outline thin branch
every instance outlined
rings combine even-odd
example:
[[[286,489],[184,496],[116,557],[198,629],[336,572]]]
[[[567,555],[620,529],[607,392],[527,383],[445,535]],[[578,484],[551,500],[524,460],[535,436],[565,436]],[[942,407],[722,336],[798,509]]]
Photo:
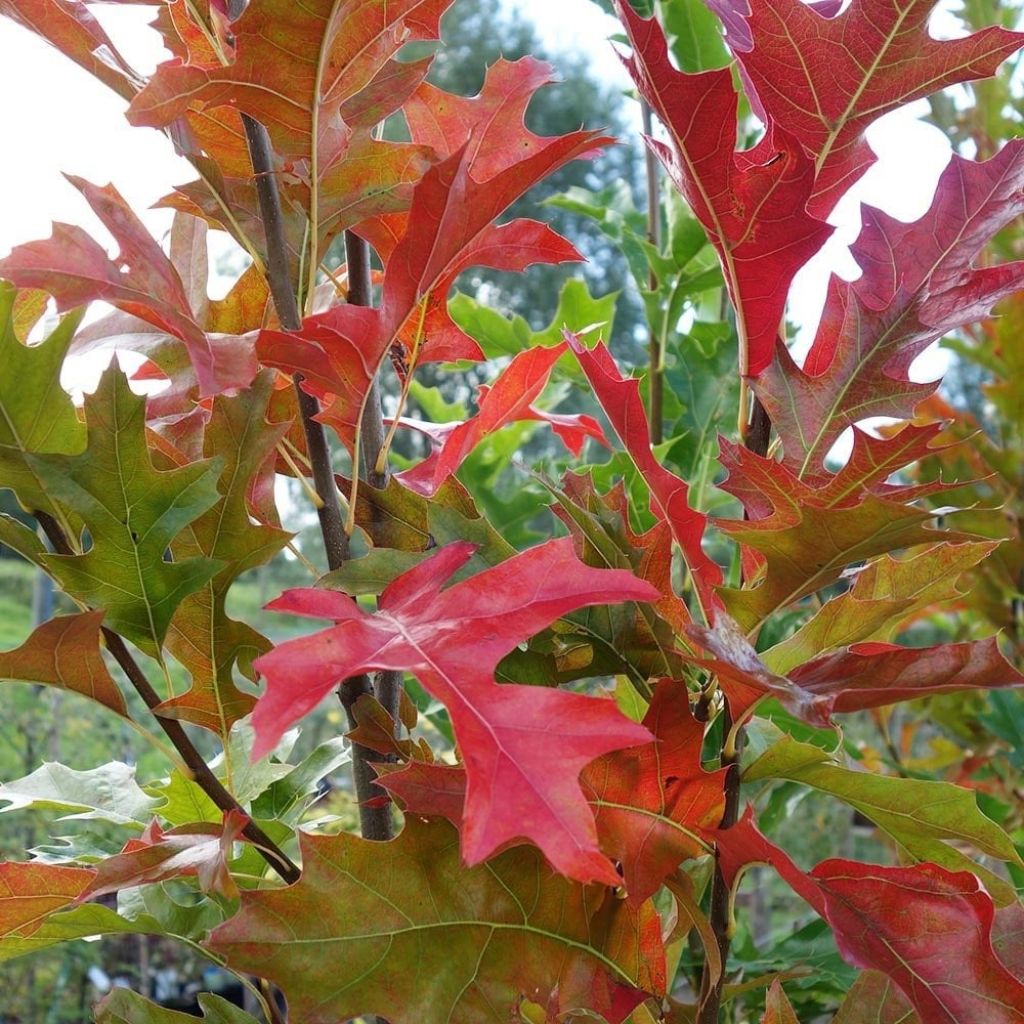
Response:
[[[257,120],[242,114],[267,242],[269,286],[282,326],[289,331],[301,330],[301,319],[289,264],[280,195],[273,169],[273,158],[267,130]],[[324,427],[315,418],[320,411],[318,400],[301,389],[301,375],[293,378],[303,423],[315,488],[324,504],[317,510],[329,568],[338,569],[350,558],[349,536],[345,529],[341,504]],[[369,762],[379,756],[353,743],[353,774],[359,806],[361,830],[365,839],[388,840],[393,834],[390,804],[385,792],[375,784],[376,775]],[[374,379],[364,408],[360,432],[361,457],[369,482],[375,486],[386,486],[387,476],[378,477],[373,471],[383,438],[379,391]],[[365,242],[349,231],[345,233],[349,278],[348,302],[369,307],[372,300],[369,251]],[[369,677],[363,675],[344,681],[338,691],[351,726],[355,727],[351,709],[358,697],[375,691]],[[397,695],[386,706],[397,704]]]
[[[393,825],[389,799],[385,791],[376,784],[376,774],[371,763],[382,759],[380,754],[354,743],[352,752],[354,777],[360,805],[361,830],[364,837],[384,841],[393,837]],[[384,432],[378,379],[375,374],[365,403],[360,424],[360,458],[368,484],[376,488],[386,488],[389,478],[387,467],[378,473],[377,462],[384,443]],[[360,680],[347,680],[338,690],[351,730],[357,726],[353,711],[355,703],[363,693],[373,693],[396,722],[403,679],[402,672],[385,671],[378,674],[375,686],[364,677]],[[348,300],[352,305],[369,306],[372,302],[371,267],[367,242],[347,230],[344,236],[348,274]]]
[[[285,331],[299,331],[302,323],[291,275],[280,196],[274,172],[274,163],[268,134],[264,126],[244,113],[242,117],[253,170],[267,245],[267,264],[268,282],[279,319]],[[349,557],[349,540],[345,527],[325,429],[315,418],[320,412],[319,401],[301,388],[302,376],[295,374],[293,380],[311,464],[315,489],[322,503],[317,509],[329,568],[333,570],[341,567]]]
[[[158,709],[163,700],[154,688],[120,636],[104,626],[102,632],[107,648],[148,708],[152,712],[194,779],[221,811],[245,813],[241,806],[211,770],[205,759],[197,749],[179,721],[163,716]],[[250,819],[243,832],[268,864],[290,885],[300,878],[300,870],[271,838]],[[71,555],[75,553],[62,529],[54,518],[45,512],[34,512],[36,518],[55,551],[63,555]]]
[[[649,414],[652,444],[658,445],[663,439],[664,356],[662,335],[650,324],[649,329]],[[649,146],[644,146],[647,201],[647,239],[660,252],[661,242],[661,219],[658,165],[654,154]],[[641,101],[642,124],[645,135],[652,136],[653,132],[652,110],[646,101]],[[648,284],[651,291],[655,291],[659,286],[657,275],[652,268]]]

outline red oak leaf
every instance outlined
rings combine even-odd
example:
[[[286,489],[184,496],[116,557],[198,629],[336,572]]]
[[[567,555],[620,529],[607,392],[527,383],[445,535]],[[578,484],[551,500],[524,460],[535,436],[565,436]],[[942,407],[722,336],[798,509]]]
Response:
[[[686,684],[665,678],[659,682],[643,724],[654,735],[654,741],[609,753],[589,764],[582,773],[583,790],[595,814],[601,850],[620,864],[629,900],[637,906],[650,898],[682,861],[707,851],[701,833],[721,821],[724,805],[724,771],[706,772],[700,767],[704,728],[690,713]],[[400,769],[393,765],[377,765],[383,787],[396,795],[409,812],[444,817],[460,828],[464,826],[465,770],[461,767],[412,761]]]
[[[229,352],[218,352],[194,318],[184,286],[172,263],[113,186],[99,187],[69,175],[70,182],[78,188],[121,248],[117,259],[110,259],[104,249],[78,226],[55,223],[50,239],[17,246],[6,259],[0,261],[0,275],[21,287],[42,289],[53,295],[61,311],[101,299],[183,341],[198,378],[201,393],[208,396],[233,387],[245,386],[249,379],[239,379]]]
[[[598,401],[650,490],[652,512],[669,525],[688,565],[704,610],[709,615],[722,604],[714,588],[723,581],[720,567],[704,553],[701,544],[708,518],[689,506],[687,483],[660,464],[652,453],[648,419],[639,391],[639,382],[635,379],[623,379],[604,343],[590,350],[574,335],[567,331],[564,336],[576,355]]]
[[[1024,984],[995,955],[992,942],[994,905],[976,877],[968,872],[955,872],[927,863],[905,868],[875,866],[842,860],[829,860],[818,865],[810,874],[823,895],[825,916],[832,928],[843,958],[858,967],[882,971],[895,981],[923,1021],[933,1024],[1016,1024],[1024,1020]]]
[[[468,784],[463,850],[467,862],[475,865],[515,839],[524,838],[538,845],[558,871],[580,880],[618,884],[618,875],[599,851],[593,817],[577,778],[585,765],[605,753],[649,739],[648,730],[625,719],[611,701],[540,687],[497,684],[493,672],[502,656],[568,612],[587,606],[627,600],[657,600],[657,590],[624,571],[591,569],[577,560],[569,537],[540,545],[444,590],[442,586],[474,554],[473,544],[453,543],[394,581],[381,594],[378,614],[365,614],[345,595],[322,590],[290,590],[269,606],[276,610],[335,620],[336,625],[317,634],[285,643],[255,662],[268,684],[253,713],[256,758],[271,750],[285,730],[347,678],[369,670],[410,670],[432,694],[447,705],[466,765]]]
[[[190,824],[164,831],[155,820],[150,824],[139,839],[130,839],[121,852],[98,863],[94,880],[79,898],[83,900],[126,888],[188,876],[196,876],[204,892],[216,892],[229,898],[237,898],[238,890],[227,866],[233,843],[241,839],[242,831],[250,819],[237,809],[225,814],[223,824],[203,823]]]
[[[606,445],[600,425],[592,417],[585,415],[560,415],[536,409],[532,404],[543,392],[555,364],[566,350],[566,344],[556,346],[533,348],[517,354],[492,385],[480,388],[478,413],[463,423],[439,425],[425,424],[420,428],[438,444],[436,450],[419,464],[397,475],[404,486],[426,496],[432,496],[446,479],[453,475],[477,445],[492,433],[511,423],[534,420],[548,423],[575,455],[580,455],[586,436]],[[407,426],[420,427],[416,421],[404,421]]]
[[[927,25],[937,0],[855,0],[839,14],[839,5],[814,7],[799,0],[763,0],[743,6],[718,0],[728,18],[729,41],[769,123],[777,124],[795,137],[813,159],[817,178],[810,210],[823,218],[874,158],[862,135],[867,126],[885,113],[954,84],[992,76],[999,64],[1024,44],[1024,35],[994,26],[962,39],[942,41],[931,38]]]
[[[776,360],[754,385],[782,440],[785,464],[801,477],[820,475],[828,452],[844,429],[872,415],[910,419],[914,406],[936,386],[912,382],[907,373],[916,356],[938,338],[987,314],[998,300],[1024,287],[1024,261],[998,266],[973,267],[980,251],[996,233],[1024,212],[1024,140],[1012,140],[992,159],[980,163],[955,156],[941,176],[932,206],[920,220],[907,225],[869,207],[862,207],[864,226],[851,251],[865,273],[853,283],[832,279],[819,329],[801,371],[785,347],[778,347]]]
[[[540,1006],[547,1021],[569,1021],[593,1014],[613,1024],[621,1024],[648,994],[663,995],[667,981],[659,915],[650,902],[636,909],[606,889],[580,886],[552,872],[534,848],[509,850],[484,866],[468,868],[459,863],[455,831],[443,821],[425,821],[410,814],[397,838],[383,844],[353,836],[300,834],[303,869],[301,880],[291,887],[244,892],[241,911],[215,930],[209,944],[233,968],[269,978],[284,992],[292,1020],[306,1024],[328,1024],[379,1015],[394,1024],[476,1024],[516,1020],[524,999]]]
[[[69,907],[83,894],[95,877],[94,869],[54,865],[37,862],[1,862],[0,867],[0,939],[28,936],[39,929],[49,915]]]
[[[688,636],[714,655],[713,659],[694,663],[716,673],[729,701],[734,720],[741,718],[761,697],[774,696],[795,715],[815,725],[830,725],[832,714],[853,712],[943,693],[1024,686],[1024,677],[1002,656],[995,636],[978,641],[911,649],[888,643],[858,643],[792,668],[787,677],[770,672],[733,621],[720,614],[712,630],[694,623],[686,628]]]
[[[814,163],[788,133],[772,123],[766,136],[751,150],[736,153],[737,99],[728,67],[695,74],[680,73],[670,63],[665,35],[656,19],[642,19],[627,1],[616,0],[616,7],[627,28],[634,55],[624,61],[640,93],[663,122],[670,136],[671,145],[648,139],[718,251],[728,289],[736,311],[740,346],[740,374],[756,376],[771,362],[790,284],[796,273],[826,241],[833,228],[804,210],[815,183]]]
[[[856,967],[881,971],[895,982],[922,1019],[930,1024],[1020,1024],[1024,1019],[1024,985],[995,955],[993,944],[994,904],[975,875],[951,871],[925,862],[909,867],[886,867],[843,860],[826,860],[805,875],[782,850],[757,831],[750,808],[737,825],[713,833],[723,874],[731,886],[742,867],[754,863],[767,863],[831,925],[842,957]]]

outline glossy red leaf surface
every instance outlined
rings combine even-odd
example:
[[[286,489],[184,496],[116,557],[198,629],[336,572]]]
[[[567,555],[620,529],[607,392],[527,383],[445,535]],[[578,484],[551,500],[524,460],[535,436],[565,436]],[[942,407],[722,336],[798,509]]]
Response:
[[[759,833],[749,809],[737,826],[714,833],[723,872],[731,884],[744,865],[767,863],[831,925],[843,958],[856,967],[880,971],[894,981],[923,1020],[937,1024],[1015,1024],[1024,1018],[1024,985],[996,955],[993,946],[994,905],[978,879],[967,872],[952,872],[927,862],[908,867],[888,867],[845,860],[825,860],[808,874],[801,871],[784,852]]]
[[[623,377],[605,345],[600,343],[592,349],[586,347],[576,336],[566,332],[568,344],[576,355],[597,399],[622,443],[650,489],[652,513],[668,524],[688,566],[705,612],[709,613],[722,604],[714,589],[722,580],[721,568],[703,551],[702,542],[708,518],[690,507],[688,485],[682,479],[660,464],[651,449],[649,422],[640,393],[638,380]]]
[[[961,39],[939,40],[930,35],[928,25],[936,0],[854,0],[842,13],[794,0],[756,0],[740,12],[739,5],[730,5],[729,40],[764,113],[794,136],[812,157],[817,180],[811,209],[822,218],[875,158],[862,135],[869,124],[889,111],[954,84],[992,76],[999,64],[1024,45],[1024,34],[993,26]],[[731,28],[742,16],[746,23],[743,31],[732,33]]]
[[[439,445],[429,456],[414,467],[396,475],[403,485],[427,497],[432,496],[444,481],[454,474],[465,459],[485,437],[511,423],[525,421],[547,422],[574,454],[579,455],[588,436],[606,445],[600,425],[591,417],[584,414],[554,414],[535,408],[533,404],[540,396],[558,359],[566,352],[566,345],[531,348],[517,355],[490,386],[479,388],[478,413],[463,423],[432,425],[406,421],[422,430]]]
[[[883,971],[897,983],[922,1020],[939,1024],[1010,1024],[1024,1020],[1024,984],[995,956],[992,944],[993,903],[976,877],[965,872],[952,872],[928,863],[907,868],[878,866],[834,859],[819,864],[810,874],[823,895],[825,914],[834,931],[842,956],[854,965]]]
[[[276,610],[335,620],[334,628],[282,644],[255,664],[268,683],[252,717],[257,736],[254,757],[269,752],[286,729],[316,705],[342,681],[364,671],[387,669],[411,671],[432,694],[447,705],[469,777],[462,854],[473,865],[516,838],[535,842],[559,871],[581,880],[617,884],[618,875],[599,850],[593,816],[578,782],[581,769],[601,754],[648,739],[648,730],[625,719],[609,700],[538,687],[496,684],[493,670],[504,655],[566,613],[585,606],[630,600],[657,600],[657,590],[625,571],[591,569],[577,560],[568,537],[538,546],[444,590],[444,583],[473,556],[474,546],[463,542],[449,545],[424,563],[398,577],[381,595],[378,614],[366,614],[347,596],[322,590],[290,590],[269,606]]]
[[[718,826],[724,807],[724,770],[708,772],[700,766],[704,729],[690,713],[687,687],[680,681],[662,679],[642,723],[655,740],[605,755],[584,768],[581,778],[585,795],[594,811],[601,850],[620,865],[628,899],[637,906],[651,897],[682,861],[708,852],[702,831]],[[381,764],[381,784],[397,796],[408,811],[442,817],[464,828],[465,771],[460,767],[411,761],[400,770]]]
[[[833,228],[804,210],[815,185],[815,165],[792,136],[772,122],[767,135],[752,149],[736,153],[737,98],[729,68],[689,74],[677,71],[670,62],[666,39],[657,19],[642,19],[628,2],[617,0],[616,9],[625,23],[634,54],[624,62],[640,92],[668,130],[671,144],[647,140],[707,232],[718,253],[737,317],[740,344],[739,373],[756,377],[771,361],[792,278],[831,235]]]

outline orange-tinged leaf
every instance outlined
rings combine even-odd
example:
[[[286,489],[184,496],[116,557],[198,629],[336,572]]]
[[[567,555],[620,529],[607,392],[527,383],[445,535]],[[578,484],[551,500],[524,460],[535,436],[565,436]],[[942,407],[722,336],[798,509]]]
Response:
[[[0,0],[0,14],[12,19],[51,44],[61,52],[125,99],[130,101],[141,85],[140,77],[132,70],[85,3],[69,3],[64,0]]]
[[[437,39],[439,18],[452,0],[319,0],[302,4],[270,0],[254,0],[232,26],[236,58],[226,66],[193,64],[172,61],[162,64],[130,106],[128,116],[132,123],[163,127],[193,108],[201,110],[230,104],[266,125],[277,153],[287,158],[319,160],[324,166],[337,157],[352,127],[372,127],[397,108],[423,78],[430,60],[401,63],[394,58],[405,41]]]
[[[657,590],[625,571],[593,569],[577,560],[569,538],[537,546],[443,590],[442,586],[473,556],[474,545],[454,542],[392,582],[381,595],[377,615],[366,614],[344,594],[322,590],[290,590],[269,606],[276,610],[335,620],[334,628],[280,645],[255,663],[268,685],[252,716],[257,739],[254,757],[268,752],[287,728],[345,680],[368,670],[412,671],[428,691],[447,705],[469,777],[462,853],[474,865],[515,839],[535,842],[559,871],[583,881],[600,880],[616,886],[619,876],[599,850],[593,817],[577,778],[585,765],[606,752],[647,740],[647,730],[623,717],[611,700],[531,686],[497,684],[493,674],[500,658],[566,613],[579,608],[618,601],[657,599]]]
[[[223,456],[217,503],[180,533],[171,546],[176,558],[206,557],[218,563],[218,572],[198,590],[185,597],[172,618],[166,639],[167,649],[191,672],[191,689],[161,704],[160,713],[197,724],[226,739],[233,723],[251,711],[256,698],[239,690],[233,680],[236,667],[252,678],[251,661],[270,648],[270,642],[249,625],[226,615],[225,604],[230,587],[243,572],[266,563],[288,542],[288,532],[253,520],[249,499],[250,486],[264,468],[288,424],[269,423],[266,416],[274,375],[265,370],[253,387],[231,398],[220,396],[213,403],[211,417],[204,430],[200,456]]]
[[[0,938],[29,936],[40,927],[49,915],[73,904],[89,886],[95,875],[94,870],[32,862],[25,863],[5,862],[0,864]]]
[[[83,695],[124,717],[128,714],[123,696],[108,670],[101,654],[100,633],[104,613],[100,611],[56,617],[38,626],[20,647],[0,654],[0,678],[24,681],[53,686]]]
[[[303,874],[298,883],[280,891],[245,892],[240,913],[214,931],[209,945],[235,969],[256,972],[279,985],[286,997],[291,1018],[304,1024],[327,1024],[375,1013],[396,1024],[474,1024],[510,1021],[524,998],[545,1007],[554,1019],[583,1008],[619,1024],[648,993],[664,993],[665,969],[658,916],[649,903],[636,910],[604,888],[583,887],[552,874],[534,849],[512,849],[488,864],[468,869],[459,864],[457,838],[450,824],[408,816],[403,832],[389,843],[374,843],[350,835],[326,836],[301,835]]]
[[[797,1017],[788,999],[785,994],[780,981],[775,978],[769,990],[766,1001],[766,1009],[761,1024],[799,1024]]]
[[[700,766],[704,729],[691,715],[686,684],[666,679],[659,681],[643,724],[656,737],[654,742],[610,753],[585,768],[582,778],[585,792],[594,809],[602,849],[621,864],[629,898],[638,903],[654,895],[667,875],[684,860],[707,851],[699,831],[717,825],[723,815],[725,770],[707,772]]]

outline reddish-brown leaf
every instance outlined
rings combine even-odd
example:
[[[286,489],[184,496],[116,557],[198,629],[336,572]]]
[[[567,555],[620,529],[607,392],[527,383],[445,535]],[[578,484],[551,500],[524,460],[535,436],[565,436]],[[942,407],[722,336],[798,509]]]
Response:
[[[95,701],[119,715],[127,717],[128,712],[122,694],[109,672],[101,654],[100,633],[104,613],[100,611],[56,617],[38,626],[20,647],[0,654],[0,678],[50,685],[78,693]]]
[[[672,144],[648,139],[718,251],[728,289],[736,310],[740,347],[740,374],[756,376],[771,363],[790,285],[795,274],[827,240],[834,228],[805,212],[815,184],[815,165],[792,136],[772,121],[765,137],[752,149],[736,153],[737,99],[728,67],[689,75],[676,70],[670,62],[666,38],[656,18],[642,19],[628,2],[616,0],[616,7],[627,28],[634,55],[624,61],[641,94],[665,125]]]
[[[476,864],[510,841],[525,838],[537,844],[559,871],[583,881],[619,882],[611,863],[599,852],[593,816],[577,780],[583,766],[606,752],[647,740],[648,731],[622,717],[611,701],[539,687],[496,684],[493,672],[500,658],[570,610],[617,601],[657,599],[657,590],[622,570],[594,570],[577,561],[567,537],[531,549],[445,590],[442,585],[473,556],[474,545],[454,543],[392,582],[381,595],[378,614],[365,614],[346,595],[320,590],[291,590],[269,606],[277,610],[335,620],[335,627],[281,645],[255,663],[268,685],[252,716],[257,739],[254,757],[269,751],[289,725],[310,710],[341,681],[365,671],[386,669],[412,671],[429,691],[447,705],[468,773],[467,814],[462,848],[467,862]]]
[[[782,440],[785,464],[801,478],[821,476],[824,459],[843,430],[868,417],[882,415],[909,419],[914,406],[934,389],[934,384],[913,383],[907,375],[912,362],[934,339],[987,315],[996,301],[1024,286],[1024,262],[974,268],[975,259],[994,234],[1024,212],[1024,140],[1011,140],[995,157],[980,163],[955,156],[941,176],[931,208],[921,219],[908,225],[870,207],[861,207],[864,226],[851,251],[865,273],[852,283],[833,278],[817,335],[801,370],[784,347],[754,386]]]
[[[833,859],[819,864],[810,874],[823,895],[825,916],[832,927],[843,958],[856,966],[883,971],[896,982],[921,1018],[931,1024],[1017,1024],[1024,1019],[1024,984],[995,956],[991,940],[995,907],[976,877],[966,872],[952,872],[928,863],[906,868],[883,867]]]
[[[703,853],[706,847],[699,837],[699,831],[716,825],[721,819],[724,806],[724,771],[707,772],[700,766],[704,729],[690,712],[686,683],[666,679],[659,682],[642,724],[654,735],[656,741],[608,754],[586,767],[581,780],[594,811],[602,850],[621,864],[630,900],[641,902],[654,894],[664,880],[683,860]]]
[[[936,694],[973,689],[991,689],[1024,685],[1024,678],[1001,654],[995,636],[979,641],[910,649],[887,643],[859,643],[792,668],[786,677],[771,672],[764,664],[733,621],[722,614],[711,629],[692,623],[685,632],[713,655],[713,659],[694,662],[718,675],[735,721],[759,700],[768,695],[776,697],[796,716],[818,725],[830,725],[832,715],[879,707]]]
[[[437,39],[439,18],[452,0],[395,0],[384,5],[377,0],[318,0],[298,5],[282,0],[254,0],[232,27],[236,57],[228,64],[186,64],[178,60],[163,63],[129,107],[129,119],[134,123],[162,128],[190,110],[234,106],[266,125],[277,152],[285,158],[318,160],[324,167],[337,158],[352,127],[372,127],[400,106],[422,79],[430,61],[400,62],[394,58],[405,41]]]
[[[839,4],[825,9],[796,0],[758,0],[740,11],[738,3],[729,5],[729,41],[766,117],[792,134],[813,158],[817,178],[811,210],[824,218],[839,198],[875,159],[862,135],[869,124],[887,112],[954,84],[992,76],[1000,63],[1024,45],[1024,34],[993,26],[962,39],[938,40],[929,35],[928,24],[936,0],[855,0],[839,14]],[[743,15],[746,23],[740,31],[732,31]]]
[[[467,868],[460,864],[455,832],[445,821],[426,822],[410,814],[399,837],[383,844],[344,834],[333,836],[300,833],[303,873],[298,883],[285,889],[243,893],[242,911],[215,931],[209,945],[234,968],[267,977],[284,990],[291,1018],[304,1024],[330,1024],[367,1015],[381,1015],[393,1024],[474,1024],[514,1020],[524,999],[541,1005],[553,1020],[574,1019],[580,1009],[618,1024],[649,994],[664,995],[665,965],[658,914],[650,903],[636,908],[606,889],[581,886],[551,872],[533,848],[511,849],[483,867]]]
[[[805,875],[786,854],[757,831],[750,808],[736,826],[713,833],[723,873],[731,885],[742,867],[755,863],[767,863],[831,925],[843,958],[856,967],[881,971],[894,981],[919,1015],[927,1024],[1017,1024],[1024,1019],[1024,984],[996,957],[993,947],[994,904],[976,877],[966,872],[952,872],[928,862],[908,867],[886,867],[843,860],[827,860]]]
[[[580,455],[586,436],[606,444],[600,425],[590,416],[580,414],[560,415],[536,409],[533,405],[545,388],[554,365],[567,349],[561,346],[532,348],[518,354],[490,386],[479,388],[478,413],[464,422],[448,424],[421,424],[416,421],[403,421],[406,425],[423,430],[438,446],[428,457],[411,469],[397,475],[403,485],[427,497],[432,496],[443,482],[455,473],[474,448],[490,434],[513,422],[530,421],[547,422],[574,454]]]
[[[800,1024],[789,1001],[784,992],[780,981],[776,978],[772,983],[766,999],[766,1009],[761,1024]]]
[[[660,464],[651,449],[649,424],[637,380],[623,378],[604,343],[589,350],[576,336],[566,331],[566,340],[577,357],[598,401],[650,490],[652,513],[668,524],[689,568],[704,610],[709,616],[722,604],[714,589],[723,581],[720,567],[703,551],[702,542],[708,518],[690,507],[688,484]]]
[[[243,812],[233,810],[225,814],[223,824],[199,823],[182,826],[164,831],[156,821],[152,822],[139,839],[129,840],[120,853],[97,863],[94,879],[78,898],[86,899],[132,887],[183,877],[196,877],[203,891],[234,898],[239,894],[228,868],[233,843],[239,840],[249,819]]]

